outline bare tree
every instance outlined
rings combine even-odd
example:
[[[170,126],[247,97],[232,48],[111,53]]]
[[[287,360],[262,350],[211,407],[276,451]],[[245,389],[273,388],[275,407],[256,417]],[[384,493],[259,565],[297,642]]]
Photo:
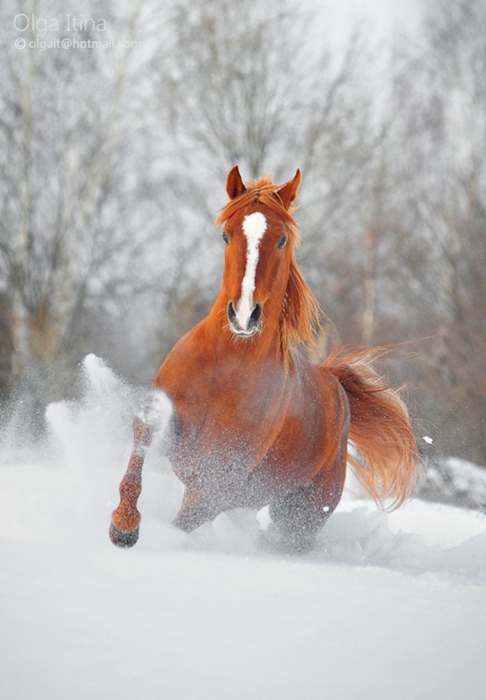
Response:
[[[34,362],[62,364],[78,355],[79,331],[87,332],[82,317],[93,306],[99,314],[107,300],[131,296],[146,285],[144,247],[154,231],[140,225],[141,205],[135,210],[132,204],[139,194],[138,183],[131,180],[133,129],[139,123],[135,109],[128,110],[127,89],[136,106],[137,64],[141,65],[132,48],[143,4],[138,2],[123,22],[106,7],[103,16],[93,2],[91,17],[102,18],[103,31],[96,32],[96,22],[81,28],[75,35],[77,42],[106,41],[114,34],[120,46],[109,53],[101,48],[43,49],[41,44],[66,38],[66,13],[76,11],[63,3],[29,2],[20,7],[16,2],[2,8],[2,28],[9,27],[2,45],[0,108],[0,270],[11,313],[11,371],[17,375]],[[14,18],[22,9],[29,29],[20,36],[28,43],[22,52],[13,45],[16,37]]]
[[[401,149],[400,167],[395,167],[395,173],[405,194],[402,204],[395,199],[395,213],[414,245],[418,262],[414,269],[413,256],[403,260],[411,289],[404,297],[408,302],[418,290],[420,302],[409,306],[409,325],[414,313],[423,319],[422,326],[433,337],[421,357],[419,380],[422,400],[436,426],[441,449],[486,463],[486,443],[484,439],[484,424],[486,413],[486,369],[484,349],[486,338],[485,286],[486,244],[485,193],[486,185],[486,40],[483,29],[486,18],[486,3],[480,0],[450,4],[443,2],[436,3],[419,41],[409,41],[402,51],[396,97],[401,109],[395,132],[395,138]],[[401,314],[406,324],[407,314]]]
[[[374,62],[360,34],[354,34],[340,57],[331,52],[322,34],[311,33],[317,17],[291,0],[243,5],[226,0],[203,0],[191,3],[175,2],[171,17],[170,50],[159,65],[161,109],[172,132],[182,173],[174,172],[174,182],[190,183],[186,204],[205,213],[200,224],[209,227],[215,211],[222,203],[222,183],[228,169],[237,162],[248,179],[269,171],[276,179],[285,179],[297,165],[304,170],[301,219],[304,237],[302,264],[325,308],[346,336],[348,319],[357,333],[356,341],[371,335],[363,330],[363,314],[369,314],[370,303],[364,313],[362,304],[365,275],[362,256],[371,223],[370,189],[380,158],[380,147],[385,131],[376,115],[375,100],[366,78]],[[211,257],[216,249],[207,242]],[[348,274],[354,264],[358,274]],[[197,246],[199,260],[205,253]]]

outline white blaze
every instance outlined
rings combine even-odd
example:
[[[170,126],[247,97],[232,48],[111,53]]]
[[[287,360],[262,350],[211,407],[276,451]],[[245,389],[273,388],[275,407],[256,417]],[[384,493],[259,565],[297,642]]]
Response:
[[[243,231],[247,239],[247,258],[245,274],[242,283],[241,297],[237,306],[236,314],[239,325],[243,329],[247,328],[251,313],[253,309],[253,294],[255,290],[256,272],[259,256],[259,250],[260,242],[267,228],[267,221],[265,216],[260,212],[255,212],[244,217],[243,225]]]

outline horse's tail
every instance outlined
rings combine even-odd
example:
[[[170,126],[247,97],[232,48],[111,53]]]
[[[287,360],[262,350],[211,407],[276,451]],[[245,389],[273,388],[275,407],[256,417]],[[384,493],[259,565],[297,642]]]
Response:
[[[350,407],[351,418],[349,438],[358,449],[359,455],[349,455],[349,459],[360,482],[366,490],[375,500],[392,499],[391,509],[402,504],[410,494],[421,460],[406,406],[399,396],[398,391],[386,383],[373,367],[373,361],[386,352],[387,348],[373,348],[362,350],[336,350],[319,366],[329,371],[337,378],[347,394]]]

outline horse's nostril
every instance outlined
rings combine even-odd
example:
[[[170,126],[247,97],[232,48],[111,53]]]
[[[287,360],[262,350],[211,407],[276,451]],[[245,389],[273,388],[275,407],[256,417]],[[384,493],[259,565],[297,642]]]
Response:
[[[250,318],[250,322],[252,325],[256,325],[260,319],[262,311],[262,309],[261,305],[257,303],[254,308],[251,314]]]
[[[230,301],[228,305],[228,317],[231,323],[234,323],[236,319],[236,312],[232,301]]]

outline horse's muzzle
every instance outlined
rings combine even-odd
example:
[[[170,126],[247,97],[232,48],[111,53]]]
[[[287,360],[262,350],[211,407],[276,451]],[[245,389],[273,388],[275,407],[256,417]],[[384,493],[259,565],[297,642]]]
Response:
[[[260,325],[260,321],[262,314],[262,307],[259,303],[255,304],[247,321],[246,328],[242,327],[238,320],[236,311],[233,303],[231,300],[228,305],[228,317],[231,331],[238,336],[246,337],[250,337],[254,335],[258,332]]]

